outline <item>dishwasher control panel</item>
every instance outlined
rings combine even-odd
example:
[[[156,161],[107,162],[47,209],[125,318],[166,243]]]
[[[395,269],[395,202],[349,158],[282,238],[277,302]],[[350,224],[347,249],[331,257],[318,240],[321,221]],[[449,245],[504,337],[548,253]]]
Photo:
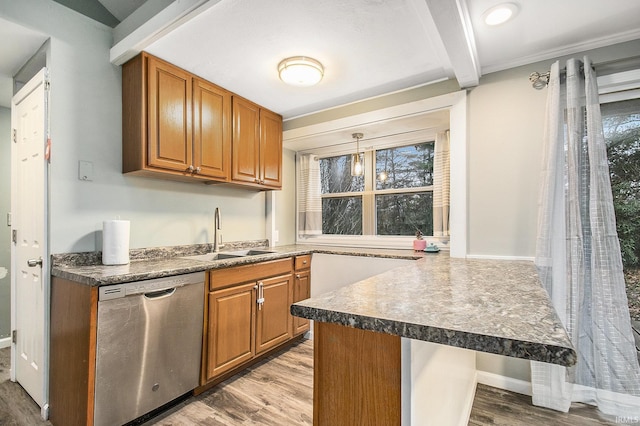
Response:
[[[140,281],[104,286],[99,287],[99,301],[109,300],[137,294],[141,294],[179,287],[186,285],[200,283],[204,283],[205,275],[204,271],[186,274]]]

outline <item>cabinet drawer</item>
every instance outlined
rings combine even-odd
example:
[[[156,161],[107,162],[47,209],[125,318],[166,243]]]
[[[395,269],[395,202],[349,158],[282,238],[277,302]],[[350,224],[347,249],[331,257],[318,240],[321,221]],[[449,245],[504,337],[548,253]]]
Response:
[[[290,273],[293,267],[293,258],[280,259],[253,264],[214,270],[210,270],[210,290],[220,289],[228,286],[257,280],[279,275]]]
[[[311,255],[301,255],[295,257],[295,270],[306,269],[310,268],[311,262]]]

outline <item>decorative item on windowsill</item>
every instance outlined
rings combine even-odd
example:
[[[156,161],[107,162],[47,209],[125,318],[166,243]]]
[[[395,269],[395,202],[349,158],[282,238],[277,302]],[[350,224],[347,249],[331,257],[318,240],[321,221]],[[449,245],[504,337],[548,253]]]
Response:
[[[439,247],[433,243],[430,243],[423,251],[427,253],[436,253],[440,251]]]
[[[414,251],[418,251],[425,250],[426,246],[426,240],[423,239],[423,235],[421,231],[419,229],[417,230],[416,231],[416,238],[413,242],[413,247]]]

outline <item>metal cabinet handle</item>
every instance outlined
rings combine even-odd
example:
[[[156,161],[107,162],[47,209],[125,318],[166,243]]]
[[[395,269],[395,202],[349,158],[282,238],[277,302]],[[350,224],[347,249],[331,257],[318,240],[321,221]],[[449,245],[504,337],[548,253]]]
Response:
[[[43,263],[43,261],[42,257],[39,257],[39,259],[31,259],[27,260],[27,264],[29,267],[33,267],[38,266],[42,267]]]
[[[301,277],[300,274],[296,274],[295,277],[299,279]]]
[[[264,297],[264,284],[261,280],[258,283],[258,296],[256,301],[260,311],[265,300]]]
[[[195,169],[193,165],[190,165],[187,170],[192,173],[193,173]]]
[[[196,173],[200,173],[201,171],[201,167],[197,166],[199,167],[196,167],[195,172]]]

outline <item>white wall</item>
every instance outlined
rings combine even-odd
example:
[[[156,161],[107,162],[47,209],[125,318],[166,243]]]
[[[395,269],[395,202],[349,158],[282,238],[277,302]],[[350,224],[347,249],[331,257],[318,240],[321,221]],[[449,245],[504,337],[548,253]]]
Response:
[[[0,14],[3,18],[51,36],[51,128],[52,148],[50,192],[51,206],[50,246],[53,253],[99,250],[101,221],[116,217],[131,220],[131,248],[210,242],[214,208],[221,207],[223,217],[223,239],[229,241],[265,238],[265,193],[219,185],[192,184],[121,175],[121,69],[109,63],[109,51],[112,40],[111,29],[50,0],[22,0],[18,2],[3,2]],[[78,160],[93,162],[95,179],[88,182],[78,180]],[[282,210],[293,207],[281,206]]]
[[[11,198],[10,200],[11,164],[11,112],[9,108],[0,107],[0,340],[10,336],[10,289],[11,267],[11,233],[6,221],[7,214],[10,210]]]
[[[282,190],[274,192],[276,205],[275,228],[278,231],[279,239],[274,245],[283,245],[294,244],[296,240],[295,210],[296,194],[295,157],[295,152],[284,148],[283,153],[283,166],[282,175],[283,177]]]

